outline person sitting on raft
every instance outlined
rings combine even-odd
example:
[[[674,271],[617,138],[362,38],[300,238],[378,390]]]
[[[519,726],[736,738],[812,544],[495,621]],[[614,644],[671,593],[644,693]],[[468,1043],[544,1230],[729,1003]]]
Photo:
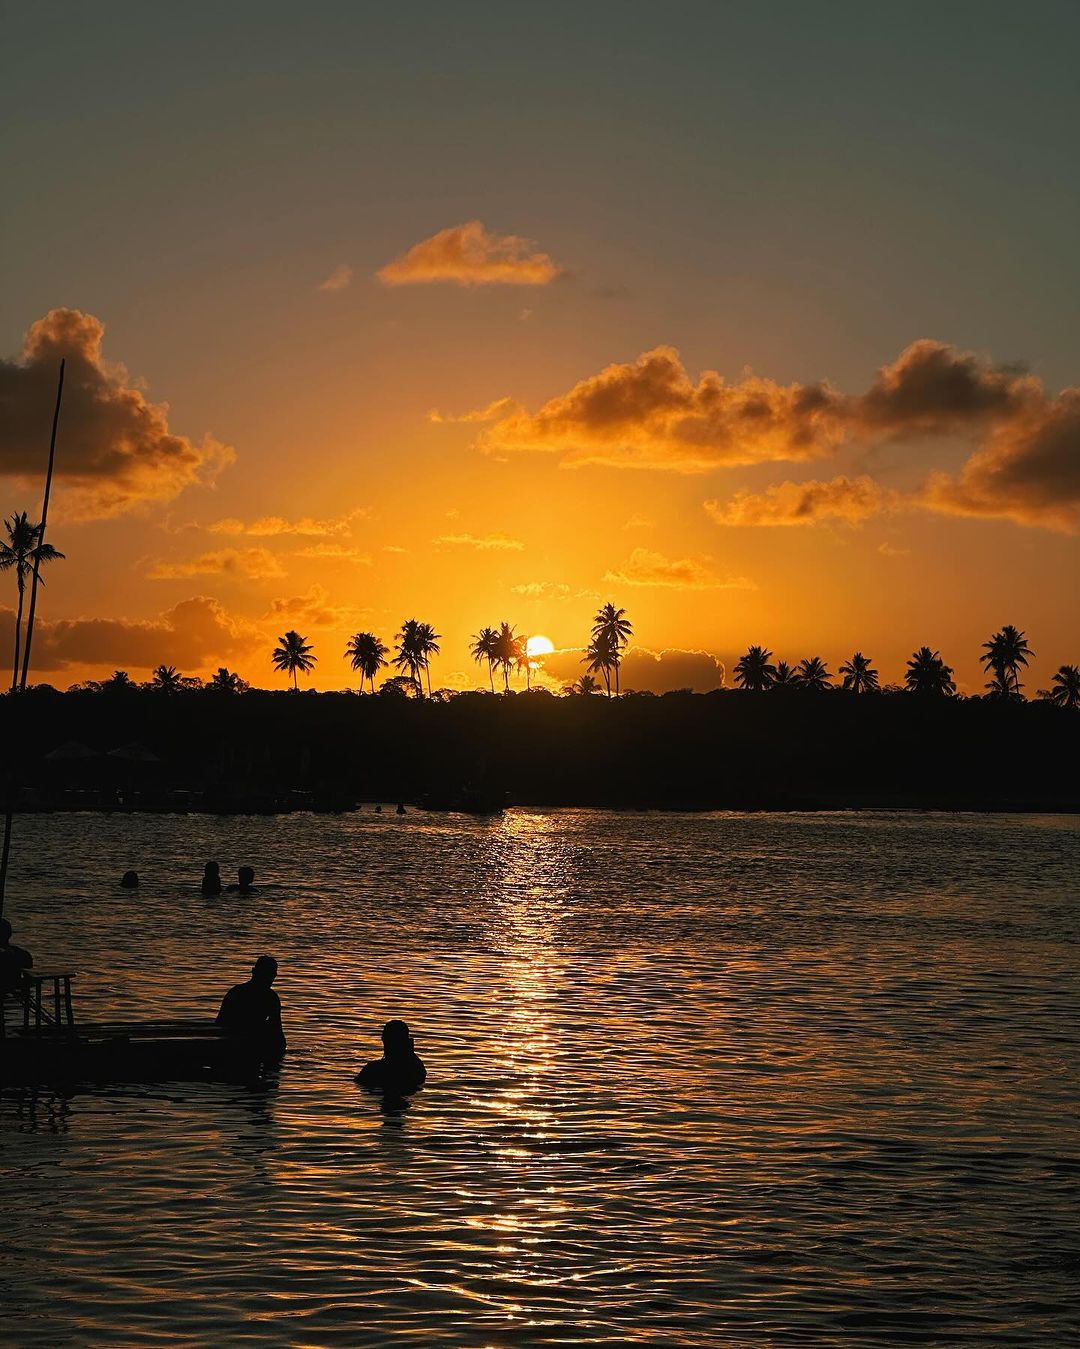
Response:
[[[211,860],[205,864],[201,887],[203,895],[219,895],[222,891],[219,864]]]
[[[283,1052],[287,1046],[282,1026],[280,999],[271,987],[278,973],[278,963],[273,957],[262,955],[254,962],[249,982],[235,985],[226,993],[216,1018],[217,1025],[227,1033],[263,1042],[268,1051]]]
[[[383,1057],[367,1063],[356,1076],[356,1082],[370,1089],[381,1089],[385,1092],[397,1095],[411,1094],[422,1086],[426,1078],[426,1068],[415,1051],[413,1038],[407,1023],[399,1019],[392,1019],[386,1023],[382,1031]]]
[[[13,928],[7,919],[0,919],[0,992],[10,992],[16,990],[22,984],[24,973],[33,967],[33,957],[29,951],[12,943]]]
[[[238,869],[238,882],[227,886],[227,892],[248,893],[254,888],[255,871],[249,866],[245,866]]]

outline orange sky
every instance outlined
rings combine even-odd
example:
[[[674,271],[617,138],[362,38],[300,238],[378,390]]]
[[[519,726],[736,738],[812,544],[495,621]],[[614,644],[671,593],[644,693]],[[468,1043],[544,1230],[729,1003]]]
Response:
[[[875,92],[855,66],[791,76],[775,105],[763,106],[753,76],[779,55],[756,19],[740,19],[726,84],[698,83],[692,42],[657,49],[644,18],[623,33],[625,77],[608,68],[556,111],[542,62],[500,29],[503,76],[465,42],[440,56],[438,31],[411,48],[393,20],[316,19],[289,78],[273,87],[256,66],[296,37],[287,16],[276,15],[248,54],[231,46],[231,72],[200,24],[167,38],[172,60],[153,101],[130,64],[167,40],[146,16],[97,59],[106,94],[86,111],[78,30],[55,55],[64,90],[49,118],[26,127],[11,169],[25,211],[7,256],[20,258],[0,311],[0,461],[8,510],[37,510],[58,357],[69,358],[51,539],[69,558],[51,567],[41,609],[37,677],[61,686],[123,667],[140,679],[160,660],[201,675],[224,663],[258,684],[276,685],[268,657],[276,635],[293,626],[315,643],[319,689],[353,682],[341,655],[349,633],[369,627],[389,642],[405,617],[429,620],[444,637],[433,681],[458,688],[484,680],[467,655],[470,633],[505,619],[566,649],[583,643],[592,612],[609,598],[628,609],[638,645],[665,662],[638,661],[638,686],[710,686],[716,671],[757,641],[790,661],[820,653],[834,670],[857,646],[894,682],[915,646],[939,647],[967,691],[979,690],[978,645],[1003,622],[1024,628],[1037,654],[1029,689],[1080,656],[1077,530],[1080,514],[1080,345],[1058,302],[1075,276],[1075,192],[1061,179],[1055,126],[978,94],[978,40],[968,70],[924,70],[925,107],[898,121],[888,90],[905,88],[904,50],[880,57]],[[1058,74],[1002,47],[993,49],[1029,102]],[[609,40],[585,18],[573,60],[585,71]],[[80,211],[55,211],[49,161]],[[212,124],[185,100],[184,75],[199,80]],[[371,64],[357,83],[338,47]],[[1022,189],[1025,236],[1010,218]],[[454,83],[422,82],[412,62]]]

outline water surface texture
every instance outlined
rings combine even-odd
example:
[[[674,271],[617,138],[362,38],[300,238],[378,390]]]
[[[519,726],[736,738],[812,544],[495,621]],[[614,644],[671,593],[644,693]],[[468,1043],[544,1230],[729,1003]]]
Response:
[[[371,814],[247,819],[57,816],[18,819],[9,915],[41,965],[75,964],[78,1013],[208,1015],[261,951],[279,956],[289,1055],[264,1085],[201,1083],[5,1093],[0,1110],[4,1263],[0,1342],[21,1346],[597,1346],[1064,1345],[1080,1338],[1080,1138],[1078,1134],[1080,821],[1074,818],[864,815],[669,815],[519,810],[489,821]],[[406,1111],[386,1111],[350,1081],[390,1015],[409,1019],[430,1080]],[[205,858],[258,869],[256,894],[203,899],[197,884]],[[129,866],[144,876],[134,896],[115,884]]]

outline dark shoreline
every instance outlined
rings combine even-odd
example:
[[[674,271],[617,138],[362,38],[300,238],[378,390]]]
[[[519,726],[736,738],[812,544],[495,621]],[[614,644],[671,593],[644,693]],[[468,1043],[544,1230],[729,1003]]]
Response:
[[[442,701],[379,695],[250,692],[237,695],[55,692],[43,689],[0,699],[0,730],[6,747],[7,779],[17,809],[103,809],[216,814],[274,814],[292,810],[343,811],[381,801],[390,815],[397,803],[482,815],[505,805],[651,810],[826,811],[893,810],[994,813],[1079,813],[1080,713],[1046,703],[926,698],[905,694],[717,693],[557,698],[542,692],[515,695],[465,694]]]

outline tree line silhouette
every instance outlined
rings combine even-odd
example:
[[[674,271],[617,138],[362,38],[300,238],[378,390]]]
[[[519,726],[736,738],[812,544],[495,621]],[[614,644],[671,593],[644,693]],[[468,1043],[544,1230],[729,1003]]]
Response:
[[[381,693],[432,697],[431,660],[440,653],[441,637],[431,624],[412,618],[405,621],[390,648],[372,631],[359,631],[349,638],[343,657],[360,677],[360,691],[376,692],[376,677],[390,666],[398,672],[383,682]],[[839,668],[840,686],[820,656],[809,656],[792,665],[761,645],[751,645],[732,669],[737,688],[750,693],[797,691],[817,695],[839,690],[859,695],[896,691],[882,686],[872,658],[857,650]],[[607,601],[595,615],[582,659],[587,672],[561,690],[566,695],[588,696],[603,691],[609,698],[622,696],[621,666],[634,630],[625,610]],[[64,554],[41,541],[41,525],[31,523],[25,510],[3,521],[7,538],[0,540],[0,571],[13,571],[17,588],[12,689],[19,683],[26,587],[32,577],[42,584],[41,566],[64,558]],[[512,674],[524,674],[527,691],[531,689],[533,670],[541,665],[529,651],[529,639],[504,620],[496,627],[485,626],[470,640],[469,655],[488,670],[490,691],[494,694],[497,673],[507,694]],[[1034,654],[1023,631],[1006,624],[983,644],[980,661],[987,676],[986,697],[1014,702],[1024,698],[1021,676]],[[955,697],[957,690],[953,671],[938,651],[924,645],[912,653],[903,676],[903,691],[924,697]],[[208,681],[181,674],[173,665],[161,664],[143,687],[171,695],[203,689],[216,693],[242,693],[251,688],[239,675],[222,666]],[[293,629],[282,635],[271,653],[271,666],[291,680],[293,691],[299,691],[299,675],[312,673],[318,660],[312,643]],[[1050,688],[1037,691],[1040,698],[1070,709],[1080,708],[1080,666],[1065,663],[1053,674]],[[91,691],[127,691],[139,687],[124,670],[117,670],[109,679],[76,686]]]

